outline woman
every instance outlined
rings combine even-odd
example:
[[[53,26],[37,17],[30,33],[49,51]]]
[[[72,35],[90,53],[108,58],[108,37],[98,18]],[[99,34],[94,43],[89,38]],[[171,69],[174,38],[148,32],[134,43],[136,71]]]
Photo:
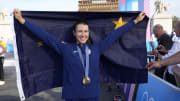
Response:
[[[63,82],[62,97],[67,101],[98,101],[98,100],[100,93],[99,69],[98,67],[99,65],[99,58],[102,53],[115,41],[124,33],[131,29],[134,25],[143,20],[145,16],[144,12],[140,13],[136,19],[116,30],[111,33],[103,40],[93,44],[88,44],[87,42],[89,38],[89,27],[87,22],[85,21],[79,21],[74,25],[73,34],[74,35],[76,39],[76,43],[68,43],[61,41],[57,40],[47,32],[46,32],[39,27],[31,23],[23,18],[20,11],[16,8],[14,11],[15,18],[22,24],[32,32],[32,34],[36,36],[42,40],[48,45],[54,49],[55,49],[58,54],[61,54],[63,61]]]

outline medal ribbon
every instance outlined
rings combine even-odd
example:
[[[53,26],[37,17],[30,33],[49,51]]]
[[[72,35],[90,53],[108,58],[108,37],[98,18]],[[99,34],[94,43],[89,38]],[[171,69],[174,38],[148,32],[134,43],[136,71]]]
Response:
[[[85,45],[85,52],[86,58],[85,63],[86,61],[86,67],[84,63],[84,57],[83,59],[81,48],[80,50],[79,46],[77,46],[77,50],[79,54],[81,61],[82,64],[85,70],[85,77],[88,77],[89,71],[89,53],[88,55],[89,47],[88,49],[87,45]]]

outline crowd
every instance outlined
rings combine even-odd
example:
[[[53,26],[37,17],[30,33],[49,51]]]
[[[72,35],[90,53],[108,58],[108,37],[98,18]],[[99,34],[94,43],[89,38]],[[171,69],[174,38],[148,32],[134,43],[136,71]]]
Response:
[[[180,87],[180,68],[180,21],[177,21],[176,25],[175,26],[174,30],[176,34],[175,38],[174,36],[173,38],[166,34],[162,26],[163,25],[158,24],[154,26],[153,31],[155,35],[158,40],[158,46],[157,48],[152,50],[152,52],[148,52],[148,54],[154,54],[156,57],[155,61],[149,63],[145,66],[150,70],[155,69],[154,73],[160,77],[166,80],[176,86],[178,86]]]

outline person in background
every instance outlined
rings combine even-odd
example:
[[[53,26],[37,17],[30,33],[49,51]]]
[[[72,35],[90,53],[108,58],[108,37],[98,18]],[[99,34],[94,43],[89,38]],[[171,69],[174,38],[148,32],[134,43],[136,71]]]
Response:
[[[175,37],[173,45],[172,47],[168,52],[166,55],[162,56],[162,59],[164,59],[170,56],[171,56],[177,52],[179,52],[180,50],[180,21],[178,21],[175,26],[176,39]],[[172,72],[172,68],[176,66],[173,65],[169,65],[167,69],[167,72],[165,72],[165,79],[169,82],[175,85],[176,85],[175,76],[174,78],[174,73]],[[167,51],[164,46],[161,46],[161,50],[166,51]],[[180,67],[180,64],[176,64],[177,67]]]
[[[6,48],[5,42],[4,42],[2,37],[1,36],[0,43],[0,85],[4,85],[5,84],[4,75],[3,65],[4,59],[4,55],[7,49]]]
[[[180,51],[178,52],[173,55],[162,60],[156,61],[151,62],[146,65],[146,68],[150,71],[154,69],[158,69],[163,67],[164,66],[173,65],[180,64]],[[180,86],[180,68],[176,66],[172,68],[172,70],[176,77],[175,80],[176,78],[176,82],[177,84],[179,88]]]
[[[168,52],[171,48],[173,44],[173,42],[171,38],[170,38],[168,34],[166,34],[162,26],[163,25],[158,24],[154,26],[153,29],[154,34],[158,41],[158,46],[157,48],[153,50],[151,54],[154,54],[156,57],[155,61],[160,60],[162,56],[168,53]],[[164,72],[166,68],[167,67],[162,67],[164,68],[157,69],[155,70],[155,74],[160,77],[163,78]],[[162,47],[165,47],[166,51],[162,50]]]
[[[157,49],[153,50],[152,53],[155,54],[160,54],[162,56],[168,53],[168,50],[170,50],[173,44],[173,41],[172,40],[166,32],[165,34],[165,32],[162,25],[158,24],[156,24],[153,28],[153,30],[154,34],[157,39],[158,43],[158,45]],[[161,50],[161,46],[164,46],[167,51],[165,51]]]

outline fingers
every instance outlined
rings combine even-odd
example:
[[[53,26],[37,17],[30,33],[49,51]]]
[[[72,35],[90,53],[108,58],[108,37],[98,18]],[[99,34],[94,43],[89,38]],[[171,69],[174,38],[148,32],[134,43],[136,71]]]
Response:
[[[22,24],[26,23],[25,22],[25,19],[23,18],[20,10],[16,8],[15,8],[13,12],[16,19]]]
[[[148,69],[149,69],[149,67],[154,63],[151,62],[149,63],[144,67]]]
[[[146,14],[144,11],[142,12],[141,13],[142,16],[146,16]]]
[[[159,45],[158,48],[160,52],[162,52],[166,53],[167,52],[166,48],[162,45]]]
[[[13,12],[15,14],[17,11],[16,7]]]
[[[161,43],[159,46],[158,44],[158,47],[162,47]]]
[[[162,65],[161,61],[155,61],[148,63],[145,67],[149,70],[151,71],[153,69],[157,69],[162,67],[161,63]]]
[[[15,8],[13,12],[14,15],[17,16],[21,16],[21,11],[19,9]]]
[[[146,15],[144,11],[142,11],[139,15],[143,17],[145,17],[145,15]]]
[[[20,19],[22,17],[21,13],[19,9],[15,8],[13,12],[14,16],[18,19]]]
[[[140,18],[140,21],[142,21],[146,15],[144,11],[143,11],[139,14]]]
[[[160,45],[157,47],[161,49],[165,47],[164,46],[160,44]]]
[[[145,16],[146,15],[144,11],[142,11],[136,18],[134,21],[135,25],[136,24],[143,20]]]
[[[15,8],[14,11],[21,11],[17,8]]]
[[[148,68],[149,71],[152,71],[153,67],[154,68],[152,63]]]
[[[20,14],[20,10],[16,8],[15,8],[13,13],[16,14]]]
[[[144,11],[140,13],[137,17],[134,22],[135,22],[135,24],[143,20],[145,16],[146,15]]]
[[[150,71],[153,71],[151,70],[155,68],[154,63],[155,65],[154,61],[149,63],[144,67]]]

